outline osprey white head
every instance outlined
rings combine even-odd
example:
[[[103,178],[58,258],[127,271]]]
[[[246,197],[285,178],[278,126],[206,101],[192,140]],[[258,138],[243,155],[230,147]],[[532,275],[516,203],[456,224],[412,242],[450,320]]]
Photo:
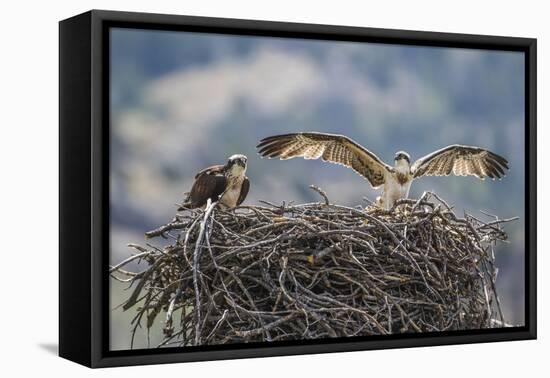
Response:
[[[410,158],[409,154],[403,151],[397,151],[394,158],[395,169],[400,173],[404,174],[408,174],[410,170]]]
[[[239,176],[243,175],[246,171],[247,165],[247,156],[240,154],[236,154],[229,157],[225,167],[226,172],[228,172],[230,176]]]

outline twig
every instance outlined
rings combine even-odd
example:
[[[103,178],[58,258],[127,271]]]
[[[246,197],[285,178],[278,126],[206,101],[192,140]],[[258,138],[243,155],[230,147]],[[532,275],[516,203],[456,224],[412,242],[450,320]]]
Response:
[[[213,210],[218,202],[212,202],[209,198],[208,200],[203,220],[200,225],[200,228],[193,255],[193,284],[195,292],[195,310],[196,322],[195,345],[201,345],[201,334],[200,330],[201,316],[201,305],[200,296],[201,298],[198,282],[198,277],[200,266],[200,254],[203,240],[206,228],[206,224]]]
[[[325,192],[320,188],[314,185],[310,185],[309,188],[310,188],[318,193],[324,200],[326,205],[329,205],[329,200]]]

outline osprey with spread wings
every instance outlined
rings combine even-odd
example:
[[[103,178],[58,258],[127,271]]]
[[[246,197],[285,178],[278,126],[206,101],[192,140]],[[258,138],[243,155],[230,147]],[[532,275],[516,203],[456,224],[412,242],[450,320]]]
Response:
[[[257,146],[262,157],[277,158],[283,160],[299,157],[307,159],[321,159],[325,161],[342,165],[352,169],[357,173],[367,179],[374,188],[382,187],[381,196],[377,198],[377,203],[385,209],[391,209],[398,199],[407,198],[413,180],[422,176],[447,176],[453,174],[459,176],[474,176],[482,179],[486,177],[497,179],[503,178],[508,167],[508,161],[504,158],[483,148],[460,145],[451,145],[431,153],[419,159],[411,165],[410,157],[406,152],[400,151],[395,154],[395,163],[393,167],[385,163],[373,153],[346,136],[314,132],[306,132],[273,136],[262,139]]]

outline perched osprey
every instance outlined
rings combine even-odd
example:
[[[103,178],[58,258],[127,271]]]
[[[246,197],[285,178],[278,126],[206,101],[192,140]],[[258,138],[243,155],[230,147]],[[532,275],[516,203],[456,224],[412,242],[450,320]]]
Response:
[[[194,183],[184,203],[178,210],[191,209],[205,206],[209,198],[212,202],[219,201],[219,203],[226,208],[233,208],[241,204],[245,199],[248,193],[250,184],[248,179],[245,175],[247,164],[247,157],[243,155],[237,154],[230,157],[225,165],[215,165],[202,170],[196,174]]]
[[[374,154],[346,136],[313,132],[304,132],[273,136],[262,139],[257,146],[262,157],[277,158],[283,160],[299,157],[307,159],[318,159],[346,166],[368,180],[372,187],[377,188],[383,186],[381,196],[377,198],[377,203],[385,209],[391,209],[397,199],[407,198],[412,181],[416,178],[423,176],[447,176],[451,174],[462,176],[472,175],[482,179],[489,177],[493,179],[504,177],[508,166],[507,160],[500,156],[487,150],[477,147],[458,145],[452,145],[436,151],[419,159],[411,165],[410,157],[406,152],[400,151],[395,154],[395,163],[393,167],[385,163]]]

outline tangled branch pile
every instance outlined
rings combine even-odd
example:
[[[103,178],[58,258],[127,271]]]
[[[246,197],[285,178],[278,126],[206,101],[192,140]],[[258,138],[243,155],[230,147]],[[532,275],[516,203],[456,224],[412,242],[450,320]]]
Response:
[[[420,200],[401,200],[390,212],[371,206],[365,210],[330,204],[322,191],[316,188],[326,202],[294,205],[245,206],[226,212],[211,204],[204,210],[195,210],[177,215],[172,222],[146,234],[148,238],[159,237],[172,238],[174,243],[162,249],[150,245],[146,247],[130,244],[138,253],[110,269],[112,277],[133,284],[131,294],[123,306],[125,310],[137,308],[133,331],[144,323],[148,328],[156,321],[164,321],[164,339],[160,345],[179,346],[336,337],[483,328],[504,326],[495,286],[496,274],[493,249],[495,241],[507,239],[499,225],[512,219],[485,222],[468,215],[459,219],[447,204],[432,193],[426,193]],[[123,268],[134,260],[145,260],[149,265],[143,272],[131,273]]]

